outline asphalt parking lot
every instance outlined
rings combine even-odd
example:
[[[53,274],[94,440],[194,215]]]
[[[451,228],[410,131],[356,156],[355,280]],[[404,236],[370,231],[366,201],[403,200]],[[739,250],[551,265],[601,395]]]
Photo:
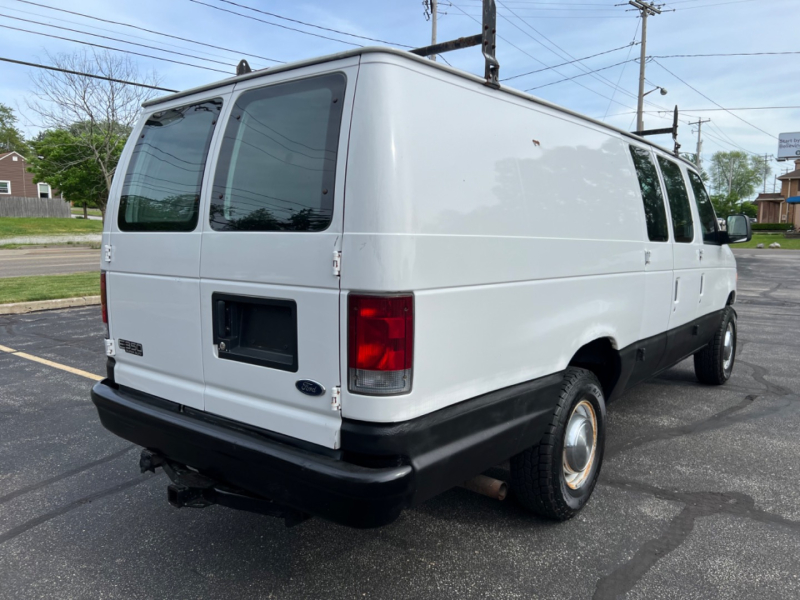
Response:
[[[315,519],[287,530],[281,521],[222,508],[176,510],[166,503],[166,476],[138,474],[138,449],[102,429],[88,395],[92,380],[0,350],[0,598],[614,598],[800,598],[800,307],[800,252],[739,250],[739,351],[732,379],[722,388],[703,387],[696,382],[690,360],[629,392],[609,407],[607,456],[595,495],[577,519],[559,525],[531,517],[510,500],[500,503],[461,489],[451,490],[378,530],[350,530]],[[105,373],[99,307],[88,308],[0,317],[0,345],[91,373]]]

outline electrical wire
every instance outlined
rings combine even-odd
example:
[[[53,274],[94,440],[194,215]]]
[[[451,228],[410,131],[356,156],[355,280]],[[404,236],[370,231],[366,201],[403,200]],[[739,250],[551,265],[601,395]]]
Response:
[[[15,0],[22,3],[78,16],[97,21],[126,27],[158,35],[192,43],[203,46],[251,57],[257,58],[271,62],[283,63],[286,61],[282,61],[255,54],[218,46],[195,40],[153,30],[123,22],[106,19],[78,12],[55,7],[27,0]]]
[[[654,59],[677,58],[713,57],[724,57],[747,56],[781,55],[793,55],[800,54],[800,51],[785,51],[781,52],[766,52],[744,53],[723,53],[701,54],[689,54],[667,55],[656,55],[649,57]]]
[[[584,61],[592,58],[610,53],[637,45],[634,41],[629,44],[601,52],[588,56],[548,67],[515,75],[505,78],[500,79],[500,81],[507,81],[521,77],[537,73],[582,61]],[[637,31],[638,29],[638,23],[637,25]]]
[[[57,39],[114,51],[153,59],[197,68],[226,74],[230,74],[229,71],[223,71],[215,68],[203,66],[156,56],[141,53],[129,50],[121,49],[79,40],[54,35],[46,33],[33,31],[1,24],[0,25],[3,28],[18,31],[35,35],[45,36],[53,39]]]
[[[67,27],[49,24],[32,20],[0,13],[0,17],[6,18],[33,24],[90,36],[123,43],[158,51],[219,64],[229,66],[230,62],[225,62],[214,59],[201,57],[172,50],[168,50],[154,46],[98,34],[93,33]]]
[[[640,22],[637,18],[637,22],[632,41],[626,59],[629,59],[634,46],[639,29],[640,25]],[[620,87],[621,81],[626,69],[627,64],[621,70],[616,84],[618,89]],[[609,102],[605,112],[602,119],[603,121],[607,117],[609,110],[610,112],[612,102]],[[616,89],[612,94],[612,100],[616,93]]]
[[[777,137],[769,133],[737,115],[713,100],[701,92],[684,80],[668,69],[656,60],[652,61],[688,87],[716,106],[753,128],[775,139],[779,139]]]
[[[273,17],[283,20],[300,24],[318,29],[335,33],[365,40],[407,48],[414,48],[412,46],[365,36],[322,26],[287,17],[274,13],[255,8],[229,0],[218,0],[218,1]]]
[[[176,93],[178,90],[169,89],[142,83],[123,80],[82,72],[65,69],[57,67],[22,61],[4,57],[0,57],[0,61],[31,67],[38,68],[82,76],[118,83],[173,93]]]
[[[530,91],[569,81],[585,76],[589,75],[631,62],[637,61],[639,59],[629,59],[607,66],[596,69],[570,77],[555,81],[545,84],[526,89],[525,92],[530,92]]]
[[[248,15],[204,2],[200,0],[188,0],[191,2],[211,8],[220,11],[232,14],[269,25],[315,37],[338,42],[356,47],[363,47],[359,44],[323,35],[310,32],[280,24],[265,20],[254,16]]]

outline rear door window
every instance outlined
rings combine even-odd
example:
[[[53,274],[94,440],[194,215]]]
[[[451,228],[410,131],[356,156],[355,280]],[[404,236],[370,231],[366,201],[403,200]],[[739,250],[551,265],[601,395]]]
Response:
[[[631,153],[641,189],[645,212],[649,241],[666,242],[669,238],[666,211],[660,183],[656,167],[652,160],[650,152],[642,148],[630,146]]]
[[[658,159],[664,180],[672,218],[673,230],[676,243],[691,243],[694,238],[694,228],[690,202],[684,180],[679,166],[674,162],[659,156]]]
[[[225,132],[213,186],[210,222],[212,228],[219,231],[319,231],[327,228],[332,220],[336,161],[346,80],[344,74],[336,73],[246,91],[240,95],[234,106]]]
[[[211,139],[222,105],[222,99],[214,99],[154,113],[148,118],[134,148],[125,177],[121,196],[118,224],[121,231],[192,231],[197,226],[202,179]]]
[[[713,206],[702,181],[699,175],[692,171],[688,172],[690,184],[693,190],[699,216],[704,242],[716,243],[716,233],[718,230],[718,223]]]

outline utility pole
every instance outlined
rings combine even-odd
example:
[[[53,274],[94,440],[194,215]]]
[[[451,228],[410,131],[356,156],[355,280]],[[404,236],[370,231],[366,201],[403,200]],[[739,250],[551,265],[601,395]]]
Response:
[[[701,155],[702,145],[701,128],[703,123],[709,122],[712,120],[710,119],[703,120],[699,117],[697,122],[689,123],[690,126],[694,125],[698,125],[696,153],[696,158],[695,163],[699,170],[701,168]]]
[[[431,46],[437,45],[437,28],[438,6],[438,0],[423,0],[422,3],[425,9],[425,14],[426,20],[430,19],[432,23]],[[430,60],[436,62],[436,54],[430,55]]]
[[[763,192],[766,193],[766,189],[768,172],[768,160],[773,156],[765,153],[764,157],[763,170],[764,175],[763,176],[764,185]]]
[[[643,0],[629,0],[628,4],[639,10],[642,20],[642,35],[640,59],[640,70],[637,115],[637,131],[644,131],[643,118],[643,114],[645,75],[646,45],[647,29],[647,20],[648,16],[654,16],[661,13],[661,9],[651,2],[646,2]]]

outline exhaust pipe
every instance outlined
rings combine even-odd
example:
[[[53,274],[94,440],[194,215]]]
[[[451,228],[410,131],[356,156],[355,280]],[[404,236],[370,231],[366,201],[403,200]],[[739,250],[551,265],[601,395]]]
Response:
[[[482,475],[479,475],[461,484],[461,487],[485,496],[501,501],[506,498],[508,491],[508,487],[507,483],[501,480]]]

